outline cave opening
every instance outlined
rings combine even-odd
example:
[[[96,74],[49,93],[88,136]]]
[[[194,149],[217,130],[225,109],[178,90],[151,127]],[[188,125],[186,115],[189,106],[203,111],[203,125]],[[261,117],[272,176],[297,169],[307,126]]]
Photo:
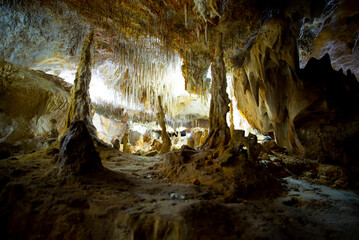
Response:
[[[359,113],[359,44],[359,4],[354,0],[275,0],[271,1],[253,0],[95,0],[91,1],[77,0],[2,0],[0,4],[0,141],[0,234],[6,239],[286,239],[356,239],[358,235],[359,211]]]

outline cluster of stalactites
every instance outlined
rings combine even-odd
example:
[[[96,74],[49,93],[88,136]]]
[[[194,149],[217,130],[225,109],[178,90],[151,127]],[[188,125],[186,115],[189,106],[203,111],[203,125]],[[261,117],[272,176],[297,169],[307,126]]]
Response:
[[[119,41],[115,47],[113,58],[118,64],[118,68],[114,71],[116,76],[107,82],[108,86],[114,89],[122,95],[122,100],[130,109],[140,109],[153,110],[157,109],[158,103],[158,96],[161,96],[165,111],[170,115],[175,114],[171,111],[173,102],[175,97],[172,93],[175,82],[175,78],[174,74],[181,63],[180,57],[173,51],[162,46],[159,39],[150,37],[142,39],[134,39],[130,42],[126,41]]]
[[[218,12],[218,9],[216,0],[194,0],[195,5],[194,9],[199,13],[201,18],[206,22],[208,21],[211,22],[211,19],[217,16],[220,16]]]

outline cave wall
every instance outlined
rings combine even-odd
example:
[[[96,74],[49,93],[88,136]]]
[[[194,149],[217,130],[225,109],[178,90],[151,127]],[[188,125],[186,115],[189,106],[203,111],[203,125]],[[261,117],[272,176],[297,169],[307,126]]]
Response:
[[[70,99],[70,91],[71,85],[65,82],[60,78],[43,73],[45,72],[31,70],[5,62],[0,62],[0,120],[0,150],[11,152],[27,152],[40,149],[48,145],[50,140],[57,139],[57,133],[62,131],[68,108]]]
[[[270,131],[275,131],[277,140],[280,145],[286,145],[290,151],[300,148],[294,137],[285,134],[290,132],[289,114],[293,114],[294,108],[298,109],[303,108],[308,104],[305,99],[299,103],[293,103],[301,106],[289,106],[290,99],[294,92],[300,91],[296,73],[299,67],[296,40],[286,20],[279,18],[272,18],[266,22],[260,30],[255,42],[246,56],[242,67],[237,69],[233,72],[234,82],[234,90],[238,108],[254,128],[258,129],[261,133],[266,134]],[[292,144],[286,144],[289,140]]]
[[[58,76],[63,69],[76,70],[74,63],[78,62],[81,49],[81,44],[88,31],[89,26],[79,15],[72,11],[63,3],[59,1],[44,1],[31,0],[27,1],[3,1],[0,4],[0,31],[3,35],[0,39],[0,58],[8,62],[25,67],[38,69]]]
[[[317,18],[307,18],[303,19],[303,24],[301,28],[299,41],[300,49],[303,45],[306,51],[301,51],[300,58],[301,66],[303,69],[305,65],[311,57],[320,58],[328,53],[332,62],[333,67],[336,71],[342,68],[345,72],[349,69],[355,74],[358,79],[359,75],[358,63],[359,59],[359,46],[358,42],[359,38],[359,5],[357,1],[353,0],[343,0],[341,1],[330,1],[328,5],[321,14],[317,14]]]
[[[237,106],[252,126],[264,134],[273,131],[279,145],[286,147],[289,152],[326,162],[348,163],[357,157],[350,149],[357,145],[356,137],[359,133],[358,120],[358,83],[354,75],[349,70],[345,76],[342,71],[336,71],[332,68],[329,55],[325,55],[321,60],[311,59],[304,69],[300,69],[296,38],[287,20],[279,18],[271,18],[261,28],[255,42],[247,54],[242,66],[233,72],[234,80],[235,96],[238,102]]]
[[[299,75],[302,80],[305,91],[303,96],[312,97],[311,105],[296,114],[293,120],[296,135],[301,143],[305,150],[305,155],[313,159],[317,159],[328,162],[347,164],[357,163],[358,155],[356,151],[359,145],[359,84],[354,74],[349,70],[344,74],[342,70],[337,71],[333,69],[328,53],[319,60],[314,58],[310,59],[305,68],[300,70]]]

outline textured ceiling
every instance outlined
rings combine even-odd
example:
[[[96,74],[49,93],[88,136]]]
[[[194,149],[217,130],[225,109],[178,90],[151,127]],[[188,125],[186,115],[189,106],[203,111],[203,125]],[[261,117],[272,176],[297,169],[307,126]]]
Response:
[[[192,94],[198,94],[207,99],[210,82],[207,77],[213,54],[213,39],[217,32],[223,33],[225,58],[228,74],[242,66],[245,57],[257,38],[259,30],[270,18],[277,17],[286,19],[297,39],[301,66],[303,67],[311,56],[320,57],[328,52],[336,68],[351,69],[358,77],[358,15],[359,9],[356,1],[350,0],[343,1],[335,0],[296,0],[292,1],[278,0],[217,0],[123,0],[97,1],[75,0],[51,1],[32,0],[24,2],[20,1],[2,1],[0,16],[2,37],[0,41],[0,52],[6,61],[32,68],[40,69],[64,77],[72,78],[75,71],[82,42],[89,29],[95,29],[94,59],[93,66],[100,74],[95,76],[109,88],[120,93],[124,100],[141,106],[147,110],[157,103],[149,101],[154,95],[163,95],[169,100],[164,102],[167,112],[186,112],[182,109],[174,109],[176,105],[180,106],[189,105],[186,94],[183,99],[187,99],[176,103],[170,91],[174,84],[163,83],[172,76],[175,71],[167,72],[183,62],[181,71],[185,82],[185,89]],[[204,105],[198,109],[207,109],[199,112],[198,117],[202,117],[208,113],[208,108]],[[343,30],[335,28],[344,21],[347,27]],[[153,78],[160,79],[155,82],[156,87],[149,87]],[[129,90],[129,86],[135,85],[140,91]],[[350,23],[345,22],[350,18]]]

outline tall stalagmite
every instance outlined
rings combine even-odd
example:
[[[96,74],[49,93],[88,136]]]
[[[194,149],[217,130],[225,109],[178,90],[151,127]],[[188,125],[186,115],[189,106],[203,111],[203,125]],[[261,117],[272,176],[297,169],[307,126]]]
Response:
[[[220,32],[217,37],[214,58],[211,67],[212,78],[211,97],[209,118],[210,126],[210,130],[209,135],[202,148],[205,149],[215,148],[222,145],[226,145],[230,139],[230,131],[227,124],[226,119],[226,115],[229,110],[228,104],[230,103],[226,89],[227,88],[225,64],[223,58],[222,34]]]
[[[59,174],[66,180],[75,178],[82,175],[99,171],[103,169],[103,166],[99,154],[96,150],[93,139],[90,134],[84,121],[73,121],[70,125],[66,135],[62,138],[61,143],[61,147],[59,155],[60,166],[59,170]]]
[[[166,130],[165,117],[165,116],[162,105],[161,97],[159,95],[158,97],[158,111],[157,116],[159,123],[161,127],[161,133],[162,143],[163,141],[162,147],[160,151],[160,154],[162,154],[170,151],[171,147],[171,141],[169,136]]]
[[[84,43],[81,54],[81,58],[77,70],[73,86],[71,90],[71,99],[65,128],[69,128],[72,121],[82,121],[85,123],[92,138],[97,139],[97,135],[96,130],[92,122],[91,107],[91,101],[89,93],[89,89],[91,78],[91,48],[93,41],[93,32],[90,32],[86,37]]]
[[[96,129],[92,123],[91,112],[91,102],[89,94],[89,86],[91,79],[91,45],[93,41],[93,32],[90,32],[87,36],[85,40],[81,55],[81,60],[78,67],[74,84],[71,91],[72,95],[66,123],[67,130],[66,134],[62,137],[60,144],[61,148],[59,156],[60,166],[59,173],[65,179],[71,179],[71,178],[101,170],[103,168],[99,154],[96,150],[93,139],[97,139]]]

